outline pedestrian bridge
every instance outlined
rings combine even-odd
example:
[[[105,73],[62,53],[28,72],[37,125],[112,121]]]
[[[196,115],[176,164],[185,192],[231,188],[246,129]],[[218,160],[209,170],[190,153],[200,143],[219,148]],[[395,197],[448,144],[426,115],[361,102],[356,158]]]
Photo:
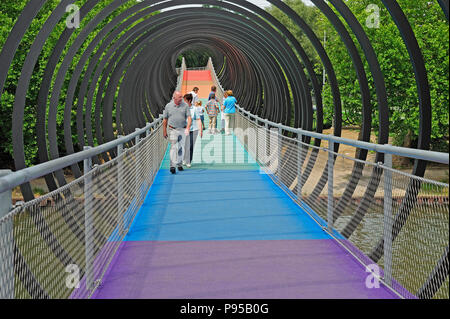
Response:
[[[362,162],[333,151],[333,140],[328,140],[328,147],[317,147],[305,142],[306,131],[290,136],[289,128],[259,118],[238,107],[233,135],[210,134],[207,129],[194,148],[193,166],[174,175],[169,172],[169,147],[162,135],[161,118],[117,142],[117,158],[93,167],[89,154],[84,164],[85,175],[57,190],[29,202],[18,205],[1,221],[2,265],[6,271],[1,276],[3,297],[28,298],[202,298],[416,298],[430,292],[443,294],[448,281],[442,271],[448,244],[448,185],[416,177],[381,164]],[[218,96],[223,93],[210,60],[205,70],[187,71],[183,62],[177,88],[184,93],[200,83],[218,86]],[[338,192],[339,184],[346,183],[349,175],[338,171],[345,161],[358,166],[358,185],[350,197]],[[410,184],[420,187],[415,206],[410,209],[408,223],[400,223],[398,218]],[[375,174],[379,186],[371,201],[362,206]],[[400,154],[411,150],[391,147],[388,151]],[[442,161],[442,157],[432,152],[427,155]],[[341,139],[340,143],[355,144],[360,142]],[[96,149],[86,148],[85,156]],[[410,153],[417,158],[425,155]],[[375,145],[360,145],[369,149]]]
[[[322,86],[311,58],[290,31],[271,14],[249,2],[239,0],[109,1],[78,1],[84,5],[64,20],[73,0],[63,0],[54,4],[44,0],[31,0],[24,6],[0,52],[0,97],[11,109],[11,144],[16,172],[0,171],[0,298],[165,298],[200,299],[221,298],[449,298],[449,184],[425,174],[428,166],[448,170],[449,154],[430,151],[432,106],[424,58],[408,19],[396,1],[383,1],[387,18],[394,20],[410,59],[416,83],[420,118],[417,149],[389,146],[390,119],[386,84],[376,53],[363,27],[343,0],[311,0],[336,31],[350,57],[360,89],[362,125],[360,135],[353,139],[341,138],[343,111],[335,69],[314,30],[284,1],[270,0],[306,37],[318,55],[331,90],[334,122],[331,134],[324,134]],[[173,175],[168,170],[168,141],[163,137],[161,112],[175,90],[185,93],[198,86],[201,98],[206,99],[211,85],[217,86],[220,101],[225,87],[234,91],[239,101],[232,136],[207,133],[196,143],[192,167]],[[192,47],[211,53],[207,66],[189,70],[183,57],[181,68],[175,69],[176,59]],[[370,143],[373,107],[377,103],[379,134],[377,143]],[[40,164],[27,168],[27,142],[34,145]],[[31,184],[42,177],[50,192],[37,197]],[[396,169],[395,159],[404,158],[415,164],[409,171]],[[448,22],[448,0],[435,4]],[[13,191],[20,187],[21,200],[12,200]],[[180,4],[198,5],[179,9]]]

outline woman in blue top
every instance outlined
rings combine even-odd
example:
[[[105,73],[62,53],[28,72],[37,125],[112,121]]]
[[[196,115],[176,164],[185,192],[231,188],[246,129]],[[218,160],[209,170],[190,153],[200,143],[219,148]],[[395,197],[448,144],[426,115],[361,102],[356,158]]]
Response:
[[[227,92],[226,90],[227,97],[224,101],[222,106],[224,118],[225,120],[225,135],[231,135],[231,131],[234,127],[234,117],[236,110],[235,106],[237,102],[236,98],[233,95],[233,94],[232,90],[228,90]]]

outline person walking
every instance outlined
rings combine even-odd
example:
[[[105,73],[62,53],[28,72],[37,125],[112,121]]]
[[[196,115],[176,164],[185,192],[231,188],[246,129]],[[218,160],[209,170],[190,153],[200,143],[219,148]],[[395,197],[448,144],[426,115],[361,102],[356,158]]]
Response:
[[[197,108],[200,115],[201,122],[202,124],[202,129],[205,130],[204,119],[204,110],[202,105],[202,101],[200,99],[195,105],[196,109]]]
[[[220,105],[216,99],[214,94],[212,94],[207,104],[206,103],[206,108],[209,119],[209,132],[210,134],[214,134],[218,132],[216,126],[217,128],[217,116],[220,109]]]
[[[208,97],[208,101],[211,100],[211,96],[214,95],[215,97],[216,93],[216,89],[217,90],[216,86],[211,86],[211,91]]]
[[[184,164],[189,168],[191,167],[192,163],[195,144],[199,134],[201,139],[203,136],[203,130],[201,121],[200,117],[200,113],[198,108],[193,106],[192,103],[193,98],[191,94],[186,94],[184,97],[184,101],[188,104],[190,113],[192,120],[192,124],[190,128],[190,132],[188,137],[185,142],[185,147],[186,151],[184,157]]]
[[[224,109],[224,105],[223,104],[226,98],[228,97],[227,92],[226,90],[223,95],[223,98],[221,110],[220,116],[221,114],[221,133],[225,133],[225,124],[224,111],[223,113]]]
[[[199,88],[198,87],[194,87],[192,91],[187,94],[191,93],[193,98],[192,103],[193,105],[197,105],[196,104],[199,100],[198,94],[199,90]]]
[[[216,101],[217,99],[217,93],[216,95],[217,88],[214,84],[212,87],[211,85],[211,91],[208,97],[208,101],[211,100],[211,97],[214,96],[216,97]],[[217,129],[218,122],[217,119],[217,115],[216,118],[214,129],[217,133],[218,130]],[[220,109],[219,110],[220,112]]]
[[[163,114],[163,134],[164,138],[169,138],[171,146],[170,151],[170,172],[175,175],[177,166],[179,171],[183,171],[182,162],[184,157],[186,136],[189,136],[192,123],[191,113],[187,104],[183,100],[182,92],[176,91],[173,94],[173,100],[166,105]]]
[[[231,132],[234,127],[234,117],[236,110],[235,106],[237,102],[236,98],[233,95],[232,89],[225,92],[227,96],[223,103],[223,110],[225,122],[225,135],[231,135]]]

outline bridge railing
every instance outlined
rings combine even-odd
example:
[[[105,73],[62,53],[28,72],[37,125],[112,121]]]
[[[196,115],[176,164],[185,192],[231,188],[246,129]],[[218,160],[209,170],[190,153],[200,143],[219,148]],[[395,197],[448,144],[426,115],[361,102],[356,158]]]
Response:
[[[147,193],[158,171],[167,147],[167,143],[162,134],[162,116],[131,134],[93,148],[87,148],[81,152],[12,173],[0,178],[1,209],[0,220],[0,298],[89,298],[101,284],[101,280],[128,230]],[[11,189],[22,184],[82,161],[84,165],[84,172],[83,176],[54,191],[30,201],[12,207],[11,198]],[[92,165],[92,157],[116,150],[117,156],[100,165]]]
[[[206,69],[211,71],[211,74],[213,82],[217,89],[216,92],[216,98],[222,103],[223,103],[224,91],[224,89],[221,84],[217,76],[211,57],[209,57]]]
[[[186,70],[186,64],[185,59],[186,58],[182,57],[182,62],[181,66],[178,71],[178,76],[177,80],[176,91],[180,91],[181,93],[183,81],[184,77],[184,73]]]
[[[448,171],[449,158],[447,153],[442,153],[369,143],[296,129],[260,118],[238,107],[235,133],[250,154],[262,167],[262,172],[271,178],[318,223],[343,246],[377,278],[402,297],[409,298],[448,298],[449,289],[448,266],[449,226],[449,184],[412,175],[405,171],[393,168],[393,157],[423,160],[444,164],[436,169]],[[369,159],[363,161],[349,155],[353,152],[367,151]],[[376,154],[384,154],[384,162],[375,162]],[[337,143],[343,151],[336,152]],[[430,171],[437,171],[432,166]]]
[[[187,68],[187,70],[192,71],[202,71],[206,70],[206,67],[189,67],[191,68]]]

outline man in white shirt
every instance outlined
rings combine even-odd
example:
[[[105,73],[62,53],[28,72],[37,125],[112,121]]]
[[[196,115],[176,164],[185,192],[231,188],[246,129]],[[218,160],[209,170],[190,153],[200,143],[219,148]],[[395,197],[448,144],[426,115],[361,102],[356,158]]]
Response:
[[[164,138],[169,138],[171,144],[170,153],[170,172],[175,175],[177,165],[179,171],[183,171],[182,162],[185,152],[185,142],[187,137],[188,139],[191,130],[192,120],[191,113],[189,109],[189,105],[183,101],[182,93],[177,91],[173,95],[173,100],[166,105],[163,115],[163,134]]]
[[[194,105],[194,107],[199,100],[198,95],[199,88],[198,87],[194,87],[192,91],[188,93],[192,94],[193,99],[192,101],[192,105]]]

